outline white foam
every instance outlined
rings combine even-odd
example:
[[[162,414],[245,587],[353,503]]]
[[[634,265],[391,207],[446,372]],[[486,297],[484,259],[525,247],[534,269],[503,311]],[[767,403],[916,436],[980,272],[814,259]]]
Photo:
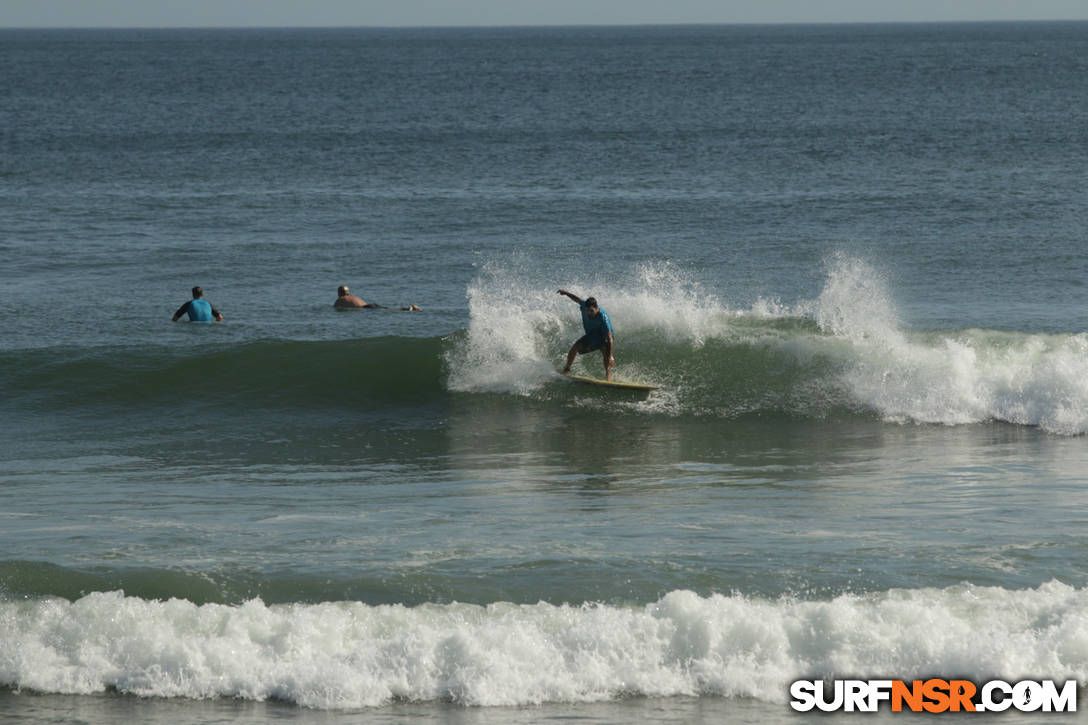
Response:
[[[583,297],[596,296],[616,326],[618,345],[630,342],[647,330],[670,341],[699,346],[722,327],[722,313],[729,314],[717,299],[686,277],[683,271],[668,263],[638,265],[619,277],[604,278],[587,276],[554,280],[554,273],[543,279],[533,272],[539,265],[510,261],[487,263],[467,290],[470,324],[464,339],[447,355],[450,388],[457,391],[527,393],[550,381],[563,363],[570,345],[583,334],[578,307],[556,291],[560,285]],[[627,361],[626,379],[631,379],[632,370]]]
[[[52,693],[96,693],[109,687],[135,695],[190,698],[239,697],[254,700],[277,698],[314,708],[331,709],[379,706],[394,700],[445,701],[478,706],[601,701],[632,694],[745,697],[781,704],[793,679],[825,676],[924,677],[936,674],[1003,679],[1043,678],[1088,680],[1088,591],[1053,582],[1028,590],[965,586],[942,589],[899,590],[810,601],[671,592],[656,603],[634,607],[534,604],[374,606],[351,602],[268,606],[257,599],[237,606],[125,598],[120,592],[92,594],[72,603],[63,600],[0,602],[0,684]]]
[[[547,361],[554,356],[554,351],[546,349],[546,342],[561,327],[562,323],[544,290],[527,290],[524,281],[499,269],[494,265],[487,265],[478,280],[466,290],[471,323],[465,337],[447,356],[451,389],[459,391],[524,393],[536,388],[556,373],[555,369]]]
[[[994,420],[1041,427],[1050,432],[1071,435],[1088,433],[1088,335],[1049,335],[970,330],[941,333],[907,330],[901,323],[886,278],[876,266],[841,253],[829,256],[823,289],[816,299],[785,304],[774,298],[762,298],[746,309],[733,309],[675,265],[646,263],[607,278],[578,275],[564,284],[577,294],[598,296],[617,329],[617,361],[622,379],[663,384],[666,388],[638,408],[647,412],[704,414],[720,409],[714,397],[730,398],[730,391],[699,390],[697,397],[685,397],[682,358],[698,359],[707,343],[764,347],[806,366],[815,361],[814,374],[824,377],[793,385],[794,402],[809,395],[817,408],[845,393],[857,407],[871,410],[891,422],[963,424]],[[539,265],[523,261],[487,264],[469,289],[470,328],[446,356],[451,390],[529,394],[553,380],[570,344],[582,334],[578,310],[569,300],[556,294],[554,279],[538,279]],[[669,347],[674,365],[650,370],[624,355],[641,344],[644,350]],[[774,320],[812,320],[818,329],[773,325]],[[703,359],[704,371],[729,365],[729,360]],[[599,375],[599,360],[586,357],[578,363]],[[769,378],[762,383],[771,388],[779,383]],[[735,400],[725,414],[737,412]]]
[[[836,338],[848,341],[853,348],[843,381],[857,400],[890,420],[951,424],[960,424],[994,420],[1038,426],[1052,432],[1069,435],[1088,433],[1088,335],[1049,335],[967,330],[945,333],[913,333],[902,331],[884,281],[877,270],[858,260],[836,255],[832,260],[826,285],[815,305],[815,317],[822,330]]]

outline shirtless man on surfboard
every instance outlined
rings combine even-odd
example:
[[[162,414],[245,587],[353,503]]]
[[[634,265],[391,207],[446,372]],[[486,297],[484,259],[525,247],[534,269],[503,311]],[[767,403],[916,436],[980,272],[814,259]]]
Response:
[[[374,303],[369,303],[355,295],[351,294],[349,287],[345,285],[341,285],[337,291],[338,296],[333,305],[337,309],[390,309],[406,311],[421,311],[420,307],[413,304],[407,307],[401,307],[387,308],[381,305]]]
[[[585,334],[574,343],[569,351],[563,374],[570,374],[572,363],[577,355],[596,350],[601,350],[605,368],[606,380],[612,381],[612,371],[615,365],[613,354],[614,341],[613,330],[610,319],[606,312],[599,308],[597,301],[594,297],[583,299],[563,289],[558,289],[557,293],[568,297],[579,305]]]

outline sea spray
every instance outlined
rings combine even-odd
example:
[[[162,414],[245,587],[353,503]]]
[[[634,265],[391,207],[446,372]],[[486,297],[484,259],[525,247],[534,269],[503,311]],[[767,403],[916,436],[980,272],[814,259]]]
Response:
[[[717,305],[700,298],[699,292],[671,264],[640,264],[622,279],[604,279],[601,275],[566,280],[529,273],[524,260],[487,263],[467,289],[470,323],[467,333],[446,356],[450,388],[459,391],[528,393],[553,380],[571,344],[582,335],[579,311],[567,298],[557,295],[557,287],[568,287],[583,297],[597,296],[616,326],[617,352],[622,358],[621,346],[637,340],[640,329],[667,335],[669,340],[698,344],[703,335],[698,321],[712,315]],[[630,380],[635,360],[626,360],[625,377]]]
[[[890,422],[966,424],[995,420],[1038,427],[1070,436],[1088,431],[1088,341],[1084,335],[1041,335],[978,330],[925,331],[908,329],[901,321],[885,274],[873,264],[840,252],[828,256],[822,290],[815,299],[783,303],[776,297],[760,298],[747,308],[733,308],[673,263],[643,263],[607,279],[599,274],[575,279],[567,286],[598,297],[616,326],[618,377],[661,385],[664,390],[639,406],[612,405],[654,414],[726,417],[779,415],[819,419],[875,415]],[[577,311],[555,293],[553,280],[540,279],[539,265],[488,263],[469,288],[470,327],[445,353],[451,390],[546,396],[569,345],[581,334]],[[589,374],[602,374],[595,356],[586,355],[576,364]]]
[[[539,265],[530,265],[521,260],[487,263],[467,290],[471,322],[468,331],[446,355],[450,388],[460,391],[501,392],[527,394],[555,380],[554,372],[561,367],[570,345],[582,335],[579,311],[569,300],[556,294],[557,287],[566,287],[583,297],[596,296],[616,327],[618,374],[627,380],[642,381],[647,374],[668,375],[669,370],[648,370],[642,351],[662,344],[682,350],[696,349],[721,333],[720,325],[727,322],[721,303],[676,266],[667,262],[641,264],[608,277],[599,273],[558,280],[539,271]],[[576,364],[595,376],[603,373],[594,355],[585,355]]]
[[[0,602],[0,684],[46,693],[95,693],[112,687],[121,692],[153,697],[279,699],[314,708],[335,709],[378,706],[394,700],[447,701],[477,707],[608,700],[628,695],[742,697],[782,704],[794,679],[860,675],[911,678],[941,674],[983,679],[1055,678],[1088,681],[1088,592],[1052,581],[1032,590],[963,586],[841,595],[829,600],[711,595],[676,590],[649,605],[445,604],[371,606],[357,602],[269,605],[255,599],[236,606],[136,599],[118,592],[90,594],[74,602],[56,599]]]
[[[813,304],[802,306],[813,308],[815,319],[821,330],[832,336],[858,342],[882,343],[892,345],[900,341],[899,321],[883,274],[869,263],[839,252],[830,256],[826,263],[826,279],[820,294]]]
[[[1053,433],[1073,435],[1088,431],[1088,335],[1048,335],[978,330],[916,331],[902,329],[882,273],[865,262],[838,254],[830,258],[825,286],[814,306],[816,321],[827,334],[849,342],[852,350],[841,379],[853,398],[890,421],[951,424],[965,424],[993,420],[1039,426]]]
[[[467,331],[455,340],[453,348],[445,352],[445,361],[450,371],[449,386],[452,390],[472,392],[525,392],[535,389],[556,372],[547,360],[555,354],[548,349],[547,341],[557,336],[563,325],[552,304],[541,303],[552,301],[543,290],[529,291],[521,279],[490,264],[484,267],[483,272],[469,287],[466,292],[471,323]]]

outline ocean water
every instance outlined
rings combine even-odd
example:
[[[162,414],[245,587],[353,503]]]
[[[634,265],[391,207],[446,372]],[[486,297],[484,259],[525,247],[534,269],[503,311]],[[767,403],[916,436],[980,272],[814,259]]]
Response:
[[[802,722],[787,704],[793,679],[855,677],[1088,680],[1088,196],[1088,23],[914,25],[352,30],[0,31],[0,659],[0,720],[23,723],[374,722]],[[560,287],[598,298],[616,325],[618,377],[662,386],[646,399],[575,385],[556,374],[581,322]],[[169,321],[195,284],[227,318],[221,325]],[[374,303],[422,306],[423,312],[333,310],[338,284]],[[577,368],[600,376],[600,357],[584,356]]]

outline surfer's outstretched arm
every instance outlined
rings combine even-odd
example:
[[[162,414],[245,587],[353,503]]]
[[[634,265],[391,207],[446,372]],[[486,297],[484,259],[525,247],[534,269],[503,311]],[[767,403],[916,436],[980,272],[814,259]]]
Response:
[[[583,300],[579,297],[564,289],[558,289],[557,293],[568,297],[577,303],[581,304]]]

